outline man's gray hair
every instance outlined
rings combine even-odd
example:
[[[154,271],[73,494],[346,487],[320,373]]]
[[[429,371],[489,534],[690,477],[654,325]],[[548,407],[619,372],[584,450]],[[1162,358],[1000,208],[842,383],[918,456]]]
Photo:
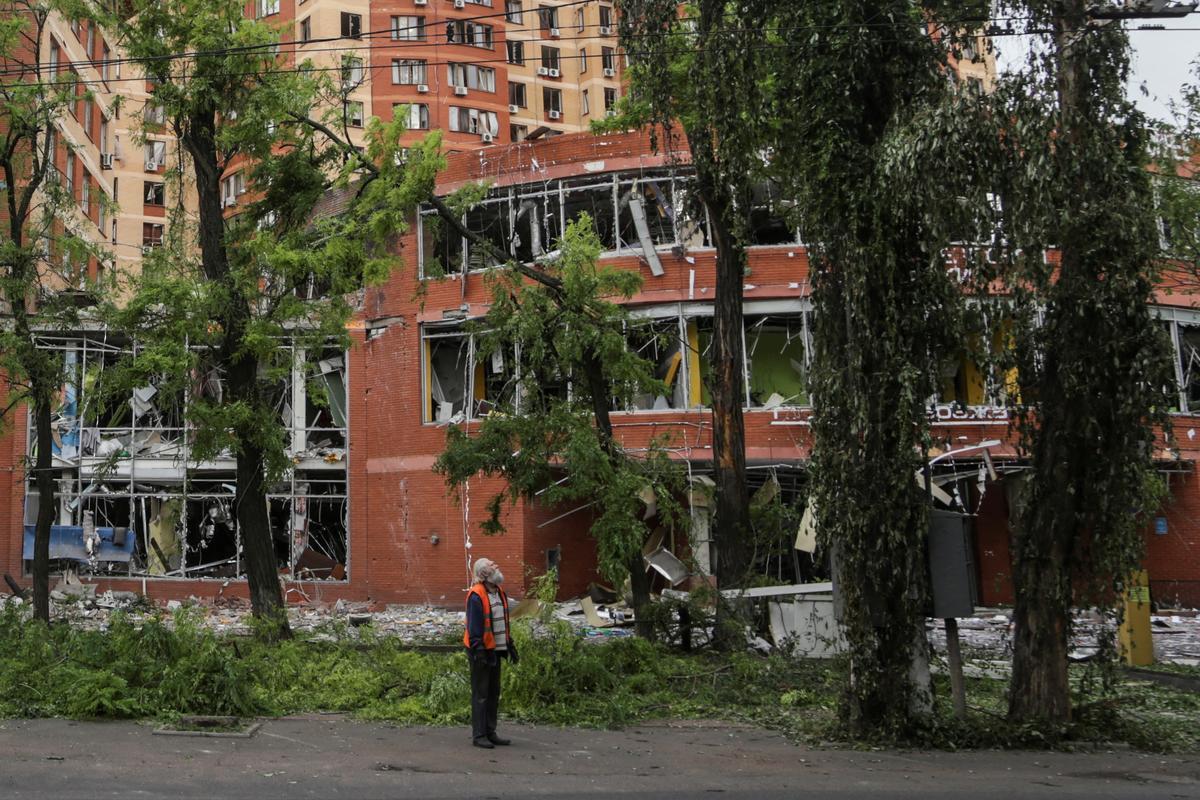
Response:
[[[498,570],[498,566],[492,560],[485,558],[479,558],[474,562],[473,569],[473,573],[476,581],[489,581]]]

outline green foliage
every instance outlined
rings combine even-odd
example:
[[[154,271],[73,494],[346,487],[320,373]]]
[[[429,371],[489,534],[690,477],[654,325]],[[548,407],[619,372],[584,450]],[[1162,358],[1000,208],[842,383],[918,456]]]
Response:
[[[1188,274],[1190,284],[1200,277],[1200,171],[1200,60],[1193,63],[1193,80],[1181,87],[1179,100],[1173,107],[1175,118],[1162,133],[1159,146],[1154,154],[1159,173],[1155,188],[1157,206],[1163,226],[1162,232],[1168,257],[1178,262]]]
[[[568,225],[558,245],[562,256],[537,268],[541,280],[526,278],[530,268],[515,264],[491,271],[488,276],[493,302],[486,317],[475,327],[479,358],[486,360],[493,352],[520,353],[518,387],[477,425],[450,427],[446,448],[434,467],[454,487],[478,474],[504,477],[508,490],[490,501],[485,531],[498,534],[505,500],[513,504],[522,499],[546,505],[593,503],[591,533],[597,542],[601,572],[618,584],[626,576],[631,556],[639,552],[648,532],[637,496],[650,486],[663,515],[678,515],[682,475],[657,440],[645,454],[634,455],[614,446],[608,410],[627,406],[634,394],[665,391],[653,377],[653,365],[626,346],[627,311],[613,300],[630,298],[641,285],[638,273],[597,264],[601,246],[590,219],[585,216]],[[570,380],[571,395],[561,389]]]

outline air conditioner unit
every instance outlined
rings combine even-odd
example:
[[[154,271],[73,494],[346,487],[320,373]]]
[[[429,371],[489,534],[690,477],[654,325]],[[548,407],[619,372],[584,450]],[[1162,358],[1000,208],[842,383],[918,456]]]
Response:
[[[551,68],[547,71],[550,78],[556,78],[560,77],[560,70]]]
[[[537,72],[538,76],[545,76],[549,74],[549,69],[545,67],[538,67]]]
[[[615,117],[617,113],[615,109],[608,109],[606,112],[606,116],[609,117]]]
[[[603,68],[603,75],[606,77],[615,77],[615,68]]]
[[[561,116],[561,111],[555,110],[549,110],[548,115],[549,119],[554,120],[559,120]]]
[[[146,172],[157,172],[159,164],[155,161],[146,161],[144,166]]]
[[[552,38],[560,38],[560,29],[556,28],[549,28],[549,36]]]
[[[490,143],[494,141],[494,137],[493,134],[484,132],[481,136],[482,142],[486,143]]]
[[[100,165],[102,170],[109,170],[113,169],[113,155],[110,153],[100,153]]]
[[[152,252],[153,248],[151,245],[142,245],[141,251],[143,255],[148,255]]]
[[[519,112],[519,107],[515,104],[509,104],[508,108],[511,115]]]
[[[429,92],[429,86],[426,84],[416,84],[416,91],[423,94]]]
[[[236,206],[238,201],[236,196],[230,196],[225,198],[223,203],[224,207],[231,207]]]
[[[464,9],[466,4],[465,0],[454,0],[454,7],[457,9]]]
[[[611,26],[599,26],[599,36],[611,36],[612,32]]]
[[[424,6],[427,5],[427,0],[414,0],[414,5],[420,6]]]
[[[468,88],[465,86],[454,86],[454,92],[456,96],[467,96],[468,92]]]

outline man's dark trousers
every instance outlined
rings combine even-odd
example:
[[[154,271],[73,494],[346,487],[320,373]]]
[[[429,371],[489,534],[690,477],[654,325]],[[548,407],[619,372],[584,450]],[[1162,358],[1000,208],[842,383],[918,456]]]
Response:
[[[496,651],[484,651],[470,654],[472,699],[471,704],[473,739],[485,739],[496,733],[501,681],[501,659]]]

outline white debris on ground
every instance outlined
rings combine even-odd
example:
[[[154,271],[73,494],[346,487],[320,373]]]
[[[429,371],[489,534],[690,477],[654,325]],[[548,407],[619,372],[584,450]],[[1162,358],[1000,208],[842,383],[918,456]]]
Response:
[[[1012,654],[1012,638],[1011,609],[980,609],[975,616],[958,620],[959,636],[964,659],[994,663],[1009,662]],[[1152,616],[1152,630],[1156,662],[1200,666],[1200,612],[1188,610]],[[1070,658],[1083,662],[1097,653],[1097,635],[1105,625],[1111,631],[1115,626],[1115,618],[1105,619],[1095,610],[1076,613],[1070,647]],[[942,620],[931,620],[930,638],[936,651],[945,654],[945,625]]]
[[[388,604],[381,610],[369,603],[339,600],[333,603],[316,603],[288,606],[288,617],[292,631],[316,639],[358,637],[369,623],[371,635],[392,637],[411,644],[452,644],[460,642],[465,623],[465,612],[428,605]],[[185,606],[192,609],[202,627],[221,634],[249,635],[252,629],[249,602],[236,598],[222,598],[215,601],[192,597],[185,601],[173,600],[157,605],[131,592],[104,592],[97,594],[95,585],[58,586],[52,593],[51,620],[66,621],[84,630],[106,630],[114,613],[119,611],[134,625],[160,615],[169,622],[173,613]],[[579,600],[555,603],[549,619],[565,621],[579,635],[595,640],[632,635],[632,627],[594,627],[588,624]],[[28,613],[30,603],[18,597],[0,595],[0,607],[7,605],[19,606]],[[540,619],[531,618],[535,635],[549,632],[549,626]]]

